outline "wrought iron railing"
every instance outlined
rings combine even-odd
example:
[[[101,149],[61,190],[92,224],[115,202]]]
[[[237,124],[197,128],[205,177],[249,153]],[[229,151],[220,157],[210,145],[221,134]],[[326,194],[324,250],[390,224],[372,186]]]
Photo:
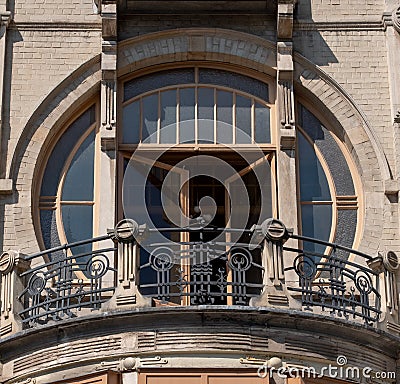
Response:
[[[49,259],[48,263],[41,264],[21,274],[27,283],[25,288],[18,297],[25,302],[25,309],[19,314],[24,322],[32,326],[45,323],[51,320],[55,321],[77,316],[77,312],[84,308],[99,309],[102,303],[110,298],[115,289],[115,276],[116,270],[110,264],[110,260],[113,260],[116,249],[114,243],[110,241],[110,235],[104,236],[57,247],[26,257],[25,260],[35,260],[41,258]],[[107,239],[110,246],[99,249],[94,249]],[[108,285],[105,285],[105,276],[109,274]]]
[[[284,247],[283,250],[297,254],[292,265],[284,269],[287,271],[294,270],[299,278],[298,287],[287,287],[290,291],[299,293],[304,310],[311,311],[313,307],[320,307],[323,311],[328,310],[332,316],[342,317],[346,319],[353,318],[362,318],[367,325],[377,322],[381,313],[381,297],[379,291],[379,271],[375,271],[368,267],[368,262],[373,261],[372,257],[361,252],[340,245],[298,235],[291,234],[290,237],[303,243],[303,247],[299,248]],[[306,250],[310,244],[312,249],[316,244],[326,247],[324,253]],[[366,261],[365,265],[350,261],[350,254],[360,257]]]
[[[180,241],[178,245],[170,242],[154,243],[148,242],[141,249],[140,281],[139,288],[144,296],[151,297],[163,303],[169,303],[193,305],[206,304],[248,305],[251,298],[260,295],[263,285],[263,278],[264,268],[261,264],[262,245],[253,246],[243,242],[205,241],[204,236],[215,237],[224,231],[226,237],[230,236],[237,230],[222,228],[184,228],[180,229],[163,228],[155,230],[168,236],[172,233],[179,236],[186,235],[189,241]],[[242,231],[244,236],[250,238],[251,230]],[[190,241],[191,236],[199,240]]]
[[[360,252],[335,244],[291,234],[279,220],[272,219],[248,230],[202,227],[148,229],[130,220],[121,221],[108,235],[54,248],[29,256],[18,257],[6,253],[1,256],[0,271],[3,275],[2,298],[17,292],[17,297],[24,306],[17,313],[24,327],[30,327],[77,316],[92,310],[128,308],[139,304],[143,306],[160,305],[198,305],[283,306],[289,309],[303,309],[346,319],[360,319],[370,326],[377,323],[381,314],[380,275],[384,270],[376,263],[377,259]],[[4,305],[8,312],[1,313],[5,323],[10,319],[8,307]],[[9,290],[13,281],[21,285],[22,289]],[[323,251],[314,251],[316,243]]]

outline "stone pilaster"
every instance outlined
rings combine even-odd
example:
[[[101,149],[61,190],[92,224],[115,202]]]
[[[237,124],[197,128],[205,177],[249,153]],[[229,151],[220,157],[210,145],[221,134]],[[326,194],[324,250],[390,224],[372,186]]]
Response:
[[[125,310],[136,307],[151,306],[151,299],[144,298],[140,293],[138,288],[139,284],[140,251],[138,242],[145,234],[146,228],[138,225],[135,221],[128,219],[124,219],[117,224],[114,230],[114,238],[118,245],[118,261],[117,286],[113,297],[103,305],[103,310],[121,309]]]
[[[293,215],[293,212],[297,212],[296,187],[296,176],[295,141],[296,136],[295,125],[294,95],[293,88],[293,73],[294,69],[293,58],[293,44],[292,40],[293,28],[293,16],[296,0],[279,0],[278,4],[277,25],[277,69],[278,125],[280,128],[280,146],[281,150],[277,152],[277,180],[279,192],[279,214],[278,218],[284,222],[287,226],[297,232],[297,215]],[[296,246],[295,241],[290,239],[291,245]]]
[[[29,267],[30,263],[25,261],[19,253],[15,251],[8,251],[3,253],[0,257],[1,292],[0,334],[0,339],[22,330],[22,324],[21,319],[18,313],[24,309],[23,303],[19,299],[19,297],[25,289],[24,279],[19,277],[22,272],[26,271]]]

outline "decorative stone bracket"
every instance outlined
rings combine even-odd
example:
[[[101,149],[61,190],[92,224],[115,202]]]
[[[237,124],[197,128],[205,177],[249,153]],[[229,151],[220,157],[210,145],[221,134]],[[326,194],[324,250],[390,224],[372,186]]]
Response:
[[[3,253],[0,257],[1,292],[0,334],[0,338],[4,337],[22,330],[22,325],[21,320],[17,314],[19,312],[24,308],[23,304],[18,299],[19,295],[25,288],[25,283],[24,279],[19,277],[20,274],[29,269],[30,262],[25,261],[19,253],[15,251],[8,251]]]
[[[263,238],[264,244],[262,254],[262,264],[265,268],[264,279],[264,289],[260,297],[253,298],[250,305],[261,306],[287,306],[289,303],[289,296],[286,291],[283,252],[283,245],[287,240],[289,236],[289,231],[281,221],[276,219],[271,219],[264,221],[261,225],[254,228],[257,237]]]
[[[281,140],[281,149],[293,149],[295,142],[295,124],[294,103],[293,80],[293,46],[292,42],[293,26],[293,13],[296,0],[279,0],[278,4],[277,27],[277,35],[278,39],[277,46],[277,87],[279,119],[281,126],[280,134]]]
[[[101,106],[102,137],[115,138],[116,116],[116,103],[117,81],[116,77],[117,61],[117,5],[115,0],[102,0],[100,4],[100,12],[102,20],[102,57],[101,61],[102,77]],[[111,133],[106,131],[113,131]]]

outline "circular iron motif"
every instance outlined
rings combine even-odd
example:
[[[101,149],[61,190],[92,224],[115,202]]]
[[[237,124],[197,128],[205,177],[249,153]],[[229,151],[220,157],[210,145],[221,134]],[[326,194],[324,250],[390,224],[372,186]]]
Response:
[[[315,277],[317,268],[315,262],[309,257],[302,254],[298,256],[297,256],[294,262],[294,267],[295,271],[299,277],[307,279],[312,279]]]
[[[150,266],[155,270],[158,271],[164,271],[168,270],[172,268],[174,264],[173,262],[173,258],[171,254],[172,252],[169,248],[165,247],[160,247],[158,248],[157,248],[150,254],[149,259]]]

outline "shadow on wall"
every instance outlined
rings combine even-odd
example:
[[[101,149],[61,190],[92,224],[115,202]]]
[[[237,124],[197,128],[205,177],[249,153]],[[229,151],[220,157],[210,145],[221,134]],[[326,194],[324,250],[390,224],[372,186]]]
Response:
[[[331,63],[338,63],[338,60],[330,48],[317,28],[319,28],[312,18],[312,11],[311,0],[299,0],[295,9],[295,23],[293,37],[294,46],[296,51],[315,64],[322,67],[327,66]]]
[[[8,151],[8,142],[10,139],[10,132],[11,128],[10,119],[10,104],[11,100],[12,78],[13,50],[14,43],[24,40],[18,30],[9,28],[7,31],[6,39],[6,52],[3,87],[3,99],[0,135],[1,133],[0,144],[1,142],[0,151],[2,159],[7,159]],[[5,238],[8,234],[5,233],[5,207],[16,202],[18,200],[18,196],[16,193],[11,196],[8,195],[0,196],[0,254],[4,251]],[[7,177],[6,173],[7,161],[0,161],[0,177],[3,178]],[[14,0],[9,0],[7,6],[12,15],[14,14],[15,4]],[[0,39],[5,37],[0,35]]]

